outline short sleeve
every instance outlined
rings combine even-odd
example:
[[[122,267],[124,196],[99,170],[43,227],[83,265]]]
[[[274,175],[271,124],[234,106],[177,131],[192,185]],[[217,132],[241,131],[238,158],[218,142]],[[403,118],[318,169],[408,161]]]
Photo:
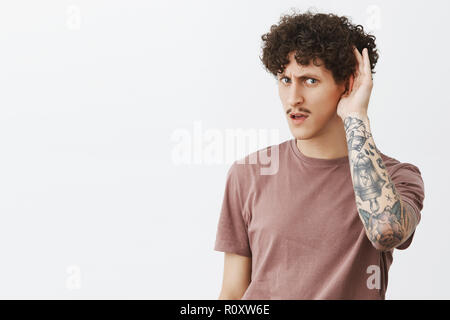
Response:
[[[226,179],[225,191],[222,204],[217,230],[214,250],[233,253],[249,257],[252,257],[248,236],[247,224],[244,217],[243,196],[237,169],[238,164],[234,162],[228,171]]]
[[[391,174],[391,178],[395,185],[396,190],[400,193],[401,199],[409,204],[413,208],[419,223],[421,219],[421,210],[423,209],[424,193],[424,183],[419,169],[414,165],[407,163],[399,164],[400,168],[396,170]],[[411,243],[414,236],[415,230],[405,242],[396,248],[402,250],[408,248]]]

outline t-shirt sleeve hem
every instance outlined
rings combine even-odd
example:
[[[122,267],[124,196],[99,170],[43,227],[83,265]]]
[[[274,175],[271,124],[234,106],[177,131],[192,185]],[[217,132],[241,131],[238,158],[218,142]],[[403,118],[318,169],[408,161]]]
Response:
[[[400,245],[396,247],[396,249],[403,250],[407,249],[410,245],[413,239],[415,232],[415,230],[414,230],[407,240]],[[421,215],[415,204],[410,200],[406,198],[402,198],[402,201],[404,201],[408,203],[414,210],[414,214],[415,213],[419,223],[420,222],[421,216]]]
[[[247,248],[236,245],[235,242],[231,242],[226,240],[217,240],[215,243],[214,250],[217,251],[223,252],[234,253],[239,255],[248,257],[252,257],[252,255],[251,251]]]
[[[419,223],[421,218],[421,213],[420,215],[419,209],[418,209],[416,204],[414,204],[414,202],[409,199],[405,197],[402,197],[402,201],[406,202],[414,209],[414,213],[415,213],[418,220],[418,224]]]

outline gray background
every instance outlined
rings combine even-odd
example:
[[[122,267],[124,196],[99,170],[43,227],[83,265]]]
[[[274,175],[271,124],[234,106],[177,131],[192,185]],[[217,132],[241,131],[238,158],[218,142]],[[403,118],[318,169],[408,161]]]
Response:
[[[387,155],[419,166],[424,180],[426,196],[421,220],[411,246],[405,251],[395,250],[386,299],[449,299],[449,218],[447,204],[450,176],[448,168],[449,71],[448,58],[449,2],[442,1],[308,1],[306,6],[304,1],[124,1],[27,1],[9,0],[0,3],[0,298],[58,298],[217,299],[220,290],[223,268],[223,253],[212,250],[225,184],[225,175],[233,159],[268,145],[263,141],[237,155],[226,153],[217,163],[208,163],[202,150],[193,147],[185,152],[201,159],[179,164],[174,156],[176,133],[195,136],[195,123],[220,135],[237,128],[276,132],[274,144],[291,138],[274,81],[259,61],[261,37],[283,13],[311,8],[347,16],[375,35],[380,54],[369,109],[372,132],[378,148]],[[209,144],[204,134],[197,144],[204,148]]]

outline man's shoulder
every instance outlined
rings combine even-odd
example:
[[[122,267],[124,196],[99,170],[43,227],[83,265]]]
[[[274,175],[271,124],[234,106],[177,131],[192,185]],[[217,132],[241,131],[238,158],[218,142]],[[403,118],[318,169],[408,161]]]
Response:
[[[251,173],[261,175],[265,168],[272,167],[275,162],[279,164],[280,160],[286,158],[286,152],[288,152],[289,144],[291,140],[286,140],[280,143],[274,144],[261,148],[244,156],[239,158],[232,163],[231,168],[237,172],[237,174],[242,175]],[[267,173],[268,176],[272,173]]]

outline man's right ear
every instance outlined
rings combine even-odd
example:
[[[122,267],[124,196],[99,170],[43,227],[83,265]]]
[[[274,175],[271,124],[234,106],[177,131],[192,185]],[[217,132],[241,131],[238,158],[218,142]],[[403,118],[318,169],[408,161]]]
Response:
[[[348,79],[347,78],[345,89],[346,87],[345,95],[349,95],[351,92],[353,87],[354,81],[354,76],[355,75],[351,74]]]
[[[349,82],[347,79],[345,82],[344,90],[341,95],[342,96],[347,96],[349,92]]]

